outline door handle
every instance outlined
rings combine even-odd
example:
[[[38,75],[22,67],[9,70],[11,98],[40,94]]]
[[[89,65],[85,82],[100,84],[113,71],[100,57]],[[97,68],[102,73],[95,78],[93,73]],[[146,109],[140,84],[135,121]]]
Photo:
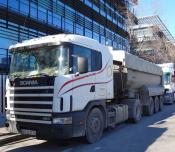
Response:
[[[90,89],[90,92],[95,92],[95,85],[92,85]]]

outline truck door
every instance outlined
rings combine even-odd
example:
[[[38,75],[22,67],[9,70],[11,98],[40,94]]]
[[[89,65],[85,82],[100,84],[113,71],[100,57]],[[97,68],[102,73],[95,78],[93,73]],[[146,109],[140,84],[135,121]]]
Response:
[[[92,73],[91,61],[92,63],[91,56],[91,49],[75,45],[73,48],[73,73],[74,73],[73,77],[72,96],[73,100],[72,98],[73,105],[72,103],[72,108],[74,111],[78,110],[82,110],[87,104],[90,101],[94,100],[95,92],[95,75],[93,71]],[[79,62],[80,66],[85,66],[87,67],[86,70],[82,71],[78,71],[79,67],[78,66],[79,58],[84,63],[80,63]],[[83,64],[87,64],[88,65],[83,65]]]

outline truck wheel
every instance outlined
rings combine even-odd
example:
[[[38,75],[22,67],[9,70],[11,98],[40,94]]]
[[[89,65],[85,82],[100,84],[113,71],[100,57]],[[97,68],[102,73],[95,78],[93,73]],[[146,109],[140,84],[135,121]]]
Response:
[[[149,116],[153,115],[154,111],[154,101],[152,97],[150,97],[149,100],[149,105],[146,105],[144,108],[144,114]]]
[[[132,120],[134,123],[138,123],[139,122],[141,118],[142,112],[141,104],[140,104],[139,100],[136,100],[136,101],[133,108],[133,116]],[[138,102],[137,103],[137,101],[138,101]]]
[[[175,103],[174,102],[174,97],[172,92],[171,96],[170,101],[171,99],[171,104]]]
[[[163,108],[164,101],[164,97],[162,96],[160,96],[159,101],[159,110],[160,112]]]
[[[104,122],[103,115],[100,109],[96,108],[92,109],[88,115],[86,123],[86,138],[89,144],[90,143],[94,143],[98,141],[101,137],[103,133],[104,126]]]
[[[156,96],[154,100],[154,111],[156,114],[159,110],[159,100],[157,96]]]
[[[141,100],[135,99],[125,99],[127,100],[122,100],[122,102],[120,103],[128,105],[128,116],[130,121],[134,123],[139,123],[137,122],[141,119],[142,113],[142,107],[140,101]]]

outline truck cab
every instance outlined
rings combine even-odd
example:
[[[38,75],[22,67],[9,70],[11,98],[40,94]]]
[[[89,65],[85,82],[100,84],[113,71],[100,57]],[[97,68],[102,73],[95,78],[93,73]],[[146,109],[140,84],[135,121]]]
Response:
[[[43,38],[37,38],[19,43],[10,47],[12,58],[9,76],[7,80],[7,94],[6,92],[7,106],[6,110],[7,114],[7,123],[8,129],[12,132],[19,132],[23,134],[30,134],[42,139],[55,138],[64,138],[81,136],[85,135],[86,120],[87,112],[92,106],[105,105],[105,99],[113,99],[113,79],[112,68],[113,60],[108,47],[101,45],[97,41],[77,35],[68,35],[60,34],[62,35],[51,36],[47,36]]]
[[[162,67],[163,73],[163,80],[165,92],[164,98],[165,96],[165,103],[170,104],[172,104],[174,102],[175,98],[174,99],[175,87],[175,82],[174,67],[174,63],[162,63],[164,64],[159,64],[160,67]]]

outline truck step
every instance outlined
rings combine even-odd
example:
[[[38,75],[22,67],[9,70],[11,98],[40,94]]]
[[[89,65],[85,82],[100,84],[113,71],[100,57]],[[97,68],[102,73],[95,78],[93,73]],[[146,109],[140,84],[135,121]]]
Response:
[[[116,123],[116,113],[114,109],[113,108],[109,108],[108,111],[108,127],[110,127],[114,128]]]

